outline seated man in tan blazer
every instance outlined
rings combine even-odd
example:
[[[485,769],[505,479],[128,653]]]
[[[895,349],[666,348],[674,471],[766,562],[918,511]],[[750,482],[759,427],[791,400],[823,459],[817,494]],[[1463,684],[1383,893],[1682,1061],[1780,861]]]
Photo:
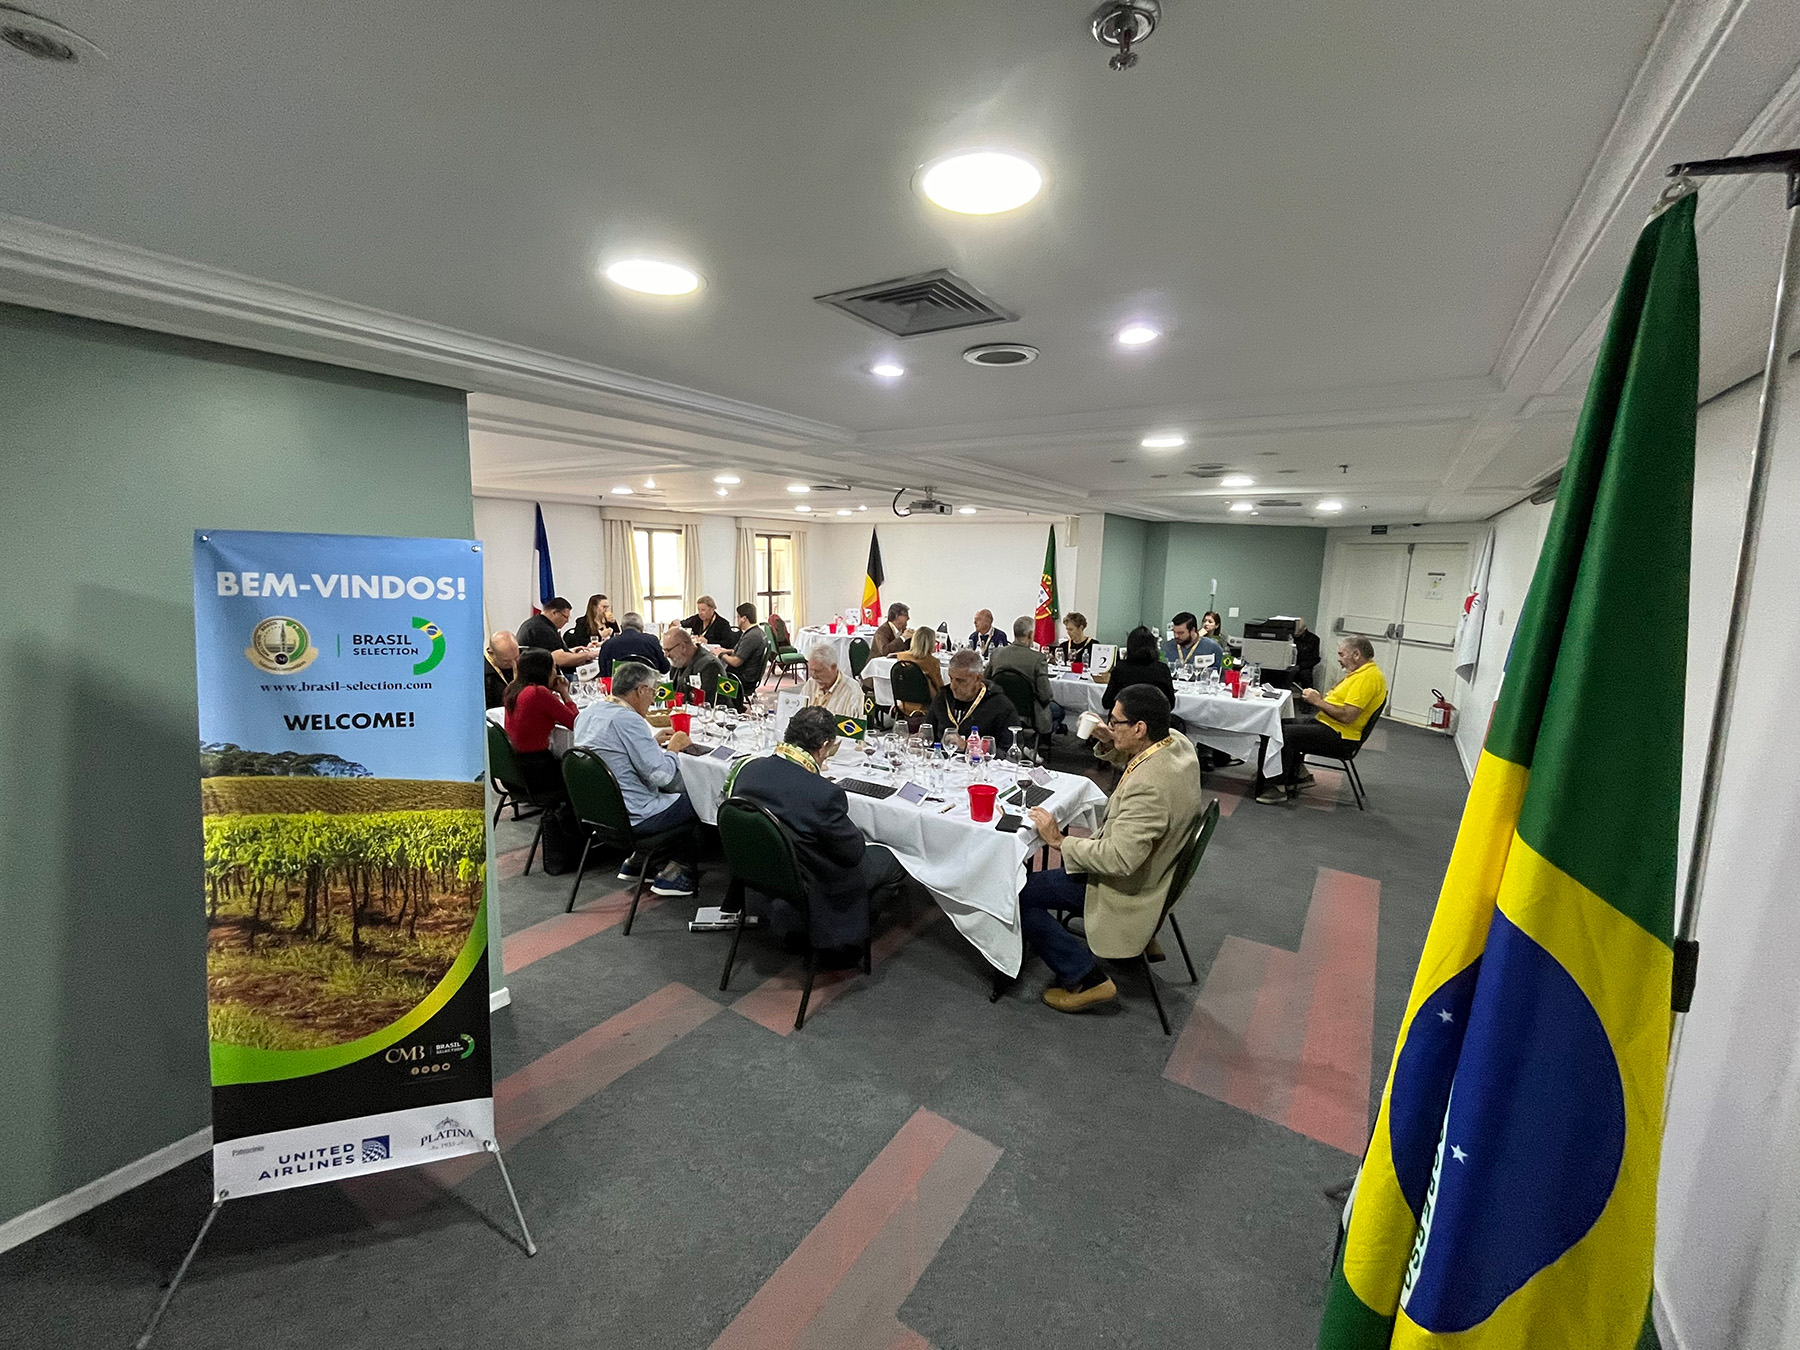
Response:
[[[1095,730],[1095,754],[1123,767],[1123,776],[1111,795],[1101,829],[1090,838],[1065,836],[1047,810],[1033,808],[1030,820],[1045,843],[1061,849],[1064,868],[1031,873],[1019,897],[1024,938],[1051,968],[1055,979],[1042,998],[1055,1010],[1076,1013],[1114,999],[1118,990],[1096,959],[1134,959],[1144,952],[1159,925],[1174,865],[1194,833],[1201,811],[1200,777],[1193,746],[1184,735],[1170,733],[1170,704],[1157,687],[1135,684],[1121,691],[1105,724]],[[1085,937],[1064,929],[1054,915],[1062,911],[1083,913]]]

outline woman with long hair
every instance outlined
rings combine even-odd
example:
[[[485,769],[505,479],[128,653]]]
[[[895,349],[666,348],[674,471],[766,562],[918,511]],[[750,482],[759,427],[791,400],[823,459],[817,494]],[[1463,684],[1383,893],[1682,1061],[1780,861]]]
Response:
[[[942,671],[936,653],[938,633],[922,623],[913,630],[907,650],[896,655],[895,660],[916,666],[925,677],[934,700],[944,683]],[[896,706],[901,713],[909,715],[927,711],[929,704],[920,704],[896,700]]]
[[[604,641],[620,632],[620,626],[613,616],[607,596],[603,594],[595,594],[589,597],[585,614],[576,621],[571,631],[569,646],[574,647],[584,647]]]
[[[559,761],[550,748],[553,727],[573,728],[578,710],[569,696],[567,680],[555,668],[550,651],[526,647],[517,658],[515,676],[504,692],[505,730],[525,779],[535,798],[541,801],[566,796]]]
[[[1212,639],[1223,646],[1224,640],[1222,633],[1222,618],[1218,611],[1208,610],[1201,617],[1200,632],[1201,636]]]
[[[1172,710],[1175,700],[1173,682],[1168,665],[1162,659],[1155,637],[1148,627],[1140,626],[1129,632],[1123,651],[1106,676],[1106,691],[1103,697],[1103,708],[1111,710],[1121,689],[1137,684],[1150,684],[1162,691]]]

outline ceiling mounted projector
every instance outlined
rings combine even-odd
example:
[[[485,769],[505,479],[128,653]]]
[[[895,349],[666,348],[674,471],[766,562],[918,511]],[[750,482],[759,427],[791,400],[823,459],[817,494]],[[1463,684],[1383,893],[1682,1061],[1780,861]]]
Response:
[[[953,504],[937,499],[933,488],[927,487],[923,489],[924,495],[907,503],[904,510],[900,503],[900,498],[913,489],[903,487],[895,494],[892,505],[892,510],[896,516],[905,517],[915,514],[928,514],[945,515],[952,514],[955,508]]]

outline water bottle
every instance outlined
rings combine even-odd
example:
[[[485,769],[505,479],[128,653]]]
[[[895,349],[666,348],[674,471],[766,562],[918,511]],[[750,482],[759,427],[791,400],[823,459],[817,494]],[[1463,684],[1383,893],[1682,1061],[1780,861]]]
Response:
[[[945,754],[941,741],[934,741],[931,747],[927,765],[928,787],[934,790],[943,787],[945,768],[944,764]]]
[[[972,778],[980,778],[983,760],[983,744],[979,727],[972,727],[966,744],[968,761]]]

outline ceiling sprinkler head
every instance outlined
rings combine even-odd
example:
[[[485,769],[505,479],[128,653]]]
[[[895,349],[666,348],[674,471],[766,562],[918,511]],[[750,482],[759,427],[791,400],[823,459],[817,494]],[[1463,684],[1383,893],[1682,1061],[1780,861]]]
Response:
[[[1108,62],[1113,71],[1124,71],[1135,67],[1139,58],[1135,49],[1155,31],[1161,16],[1161,0],[1107,0],[1090,15],[1090,29],[1094,40],[1105,46],[1116,49]]]

